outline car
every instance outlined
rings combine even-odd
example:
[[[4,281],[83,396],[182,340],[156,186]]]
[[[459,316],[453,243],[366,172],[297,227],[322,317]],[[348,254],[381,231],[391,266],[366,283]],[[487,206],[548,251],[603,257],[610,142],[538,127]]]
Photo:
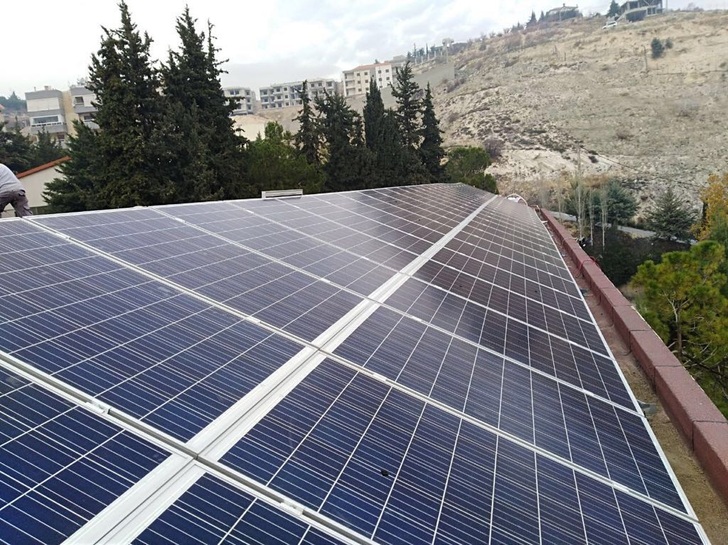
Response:
[[[608,29],[616,27],[618,23],[616,22],[618,21],[609,21],[601,28],[604,29]]]

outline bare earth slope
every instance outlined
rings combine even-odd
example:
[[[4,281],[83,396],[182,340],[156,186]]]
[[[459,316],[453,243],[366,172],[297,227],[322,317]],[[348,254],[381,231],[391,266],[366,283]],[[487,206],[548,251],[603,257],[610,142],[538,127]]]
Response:
[[[495,135],[506,143],[505,158],[492,168],[502,192],[516,191],[533,197],[546,180],[558,178],[563,171],[573,172],[579,162],[584,173],[603,173],[633,182],[645,202],[653,196],[656,188],[667,182],[675,183],[694,198],[710,173],[728,171],[728,12],[671,13],[603,30],[604,18],[585,19],[476,41],[452,58],[456,67],[455,79],[437,88],[436,104],[447,145],[478,144]],[[650,43],[655,37],[673,42],[662,58],[652,60]]]

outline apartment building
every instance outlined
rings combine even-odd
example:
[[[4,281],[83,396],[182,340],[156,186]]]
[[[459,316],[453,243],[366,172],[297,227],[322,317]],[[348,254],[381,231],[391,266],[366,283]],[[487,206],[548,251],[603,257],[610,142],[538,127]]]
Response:
[[[256,99],[255,94],[250,88],[235,86],[233,87],[227,87],[223,88],[224,95],[234,101],[236,109],[230,114],[234,116],[254,114],[255,110]]]
[[[91,128],[98,129],[98,125],[94,121],[94,115],[97,110],[94,104],[96,98],[94,93],[90,90],[86,88],[82,83],[71,86],[69,92],[74,113],[80,121]]]
[[[404,65],[405,59],[394,59],[394,60],[359,66],[347,71],[343,71],[343,76],[344,96],[348,97],[358,95],[365,94],[368,90],[370,81],[374,80],[379,88],[389,87],[393,84],[395,76],[395,69]]]
[[[42,90],[24,93],[27,106],[27,111],[30,122],[30,128],[31,134],[36,135],[41,132],[46,132],[54,135],[59,141],[63,142],[68,134],[67,111],[63,92],[47,86]]]
[[[301,96],[303,85],[302,81],[274,84],[267,87],[260,88],[260,105],[262,110],[299,106],[302,104]],[[339,87],[339,82],[332,79],[316,79],[307,81],[309,97],[313,99],[320,94],[327,92],[331,94],[340,92]]]

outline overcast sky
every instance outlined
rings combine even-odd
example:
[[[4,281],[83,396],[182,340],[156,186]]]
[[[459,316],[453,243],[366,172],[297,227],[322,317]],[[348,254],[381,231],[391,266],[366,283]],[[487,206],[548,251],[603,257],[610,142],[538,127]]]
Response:
[[[221,59],[230,59],[225,68],[230,72],[222,77],[223,85],[242,85],[255,89],[273,83],[320,77],[340,78],[342,70],[405,53],[412,48],[441,43],[446,36],[461,41],[527,21],[532,9],[537,14],[562,4],[561,0],[196,0],[126,0],[139,31],[148,32],[154,41],[152,51],[154,59],[165,59],[169,48],[177,48],[176,19],[187,4],[202,30],[209,19],[213,24]],[[63,90],[87,75],[91,54],[98,50],[103,27],[118,28],[120,19],[117,0],[2,0],[0,7],[0,95],[8,96],[13,90],[23,99],[25,92],[48,85]],[[583,13],[606,12],[611,0],[587,0],[578,4]],[[705,9],[728,9],[728,0],[692,0]],[[669,0],[668,8],[677,9],[688,6],[689,0]]]

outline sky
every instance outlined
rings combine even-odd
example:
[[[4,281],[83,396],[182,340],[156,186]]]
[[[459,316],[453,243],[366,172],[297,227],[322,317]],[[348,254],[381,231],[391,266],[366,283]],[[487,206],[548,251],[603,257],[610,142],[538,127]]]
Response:
[[[341,71],[363,64],[386,60],[427,44],[441,45],[444,38],[463,41],[526,22],[533,10],[537,14],[563,4],[561,0],[348,0],[127,0],[133,21],[141,32],[147,32],[153,40],[152,57],[164,61],[169,50],[177,48],[176,19],[188,4],[192,16],[198,20],[198,30],[206,29],[208,20],[212,25],[220,60],[228,59],[222,79],[224,86],[239,85],[255,89],[274,83],[326,77],[341,79]],[[87,76],[91,57],[99,48],[104,27],[114,29],[120,26],[118,0],[1,0],[0,16],[0,95],[9,96],[13,90],[23,99],[25,92],[49,86],[63,90]],[[584,15],[607,11],[610,0],[587,0],[577,4]],[[704,9],[728,9],[728,0],[691,0]],[[669,9],[682,9],[692,3],[687,0],[668,0]]]

